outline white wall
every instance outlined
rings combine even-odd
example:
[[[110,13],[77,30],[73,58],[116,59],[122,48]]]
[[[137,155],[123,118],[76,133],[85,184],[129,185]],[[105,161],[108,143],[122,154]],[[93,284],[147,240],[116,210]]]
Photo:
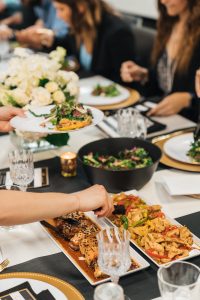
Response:
[[[124,12],[132,14],[139,15],[145,17],[156,19],[157,17],[157,8],[156,10],[157,1],[155,0],[105,0],[108,2],[118,9],[119,9]]]

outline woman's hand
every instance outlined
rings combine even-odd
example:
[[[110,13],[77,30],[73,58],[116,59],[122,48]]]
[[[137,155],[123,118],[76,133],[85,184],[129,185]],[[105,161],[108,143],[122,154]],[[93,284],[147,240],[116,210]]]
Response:
[[[195,83],[197,96],[200,98],[200,68],[196,73],[196,79]]]
[[[53,45],[55,36],[54,37],[54,32],[52,30],[44,28],[40,28],[42,29],[38,29],[37,32],[42,45],[47,47],[51,47]]]
[[[161,102],[152,109],[150,111],[148,114],[148,116],[153,116],[151,115],[160,116],[168,116],[179,113],[183,108],[185,108],[189,106],[192,99],[192,97],[189,93],[185,92],[177,92],[165,97]]]
[[[7,132],[12,130],[13,129],[10,124],[9,122],[13,117],[18,116],[24,116],[24,111],[21,109],[13,107],[1,107],[0,110],[0,132]]]
[[[147,69],[142,67],[138,65],[132,61],[125,61],[121,66],[121,71],[120,69],[121,75],[121,77],[124,82],[128,82],[137,81],[141,82],[148,81],[148,71]]]
[[[94,186],[74,194],[75,195],[76,195],[79,201],[79,206],[78,210],[83,211],[81,212],[91,211],[95,211],[95,214],[100,217],[107,216],[111,214],[113,210],[113,203],[111,198],[105,189],[102,185],[94,185]]]

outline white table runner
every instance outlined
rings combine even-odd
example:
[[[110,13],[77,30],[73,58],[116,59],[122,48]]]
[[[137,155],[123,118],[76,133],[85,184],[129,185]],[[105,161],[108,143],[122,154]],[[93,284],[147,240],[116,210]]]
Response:
[[[30,260],[35,258],[53,254],[61,252],[60,250],[54,242],[50,239],[45,231],[44,231],[39,223],[31,223],[33,224],[22,225],[17,227],[10,231],[0,230],[0,245],[3,255],[3,259],[8,258],[10,261],[9,267],[10,266],[16,265]]]

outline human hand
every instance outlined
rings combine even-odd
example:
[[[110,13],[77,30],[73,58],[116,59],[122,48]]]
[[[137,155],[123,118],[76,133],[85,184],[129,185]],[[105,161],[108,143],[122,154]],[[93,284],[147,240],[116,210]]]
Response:
[[[13,30],[7,26],[5,25],[0,25],[0,40],[6,40],[10,39],[13,35]]]
[[[54,34],[53,30],[48,29],[44,28],[39,28],[37,31],[37,32],[39,36],[40,41],[43,46],[50,47],[53,45],[54,39]]]
[[[138,65],[132,61],[126,61],[121,65],[121,69],[120,71],[122,80],[125,82],[140,81],[138,82],[147,81],[148,79],[148,71],[147,69],[142,67]]]
[[[200,68],[196,73],[196,77],[195,84],[197,96],[200,98]]]
[[[12,130],[13,129],[10,124],[9,122],[13,117],[18,116],[24,116],[24,111],[21,109],[9,106],[10,107],[6,106],[8,107],[0,107],[0,132],[7,132]]]
[[[113,209],[113,203],[110,196],[102,185],[95,185],[91,187],[82,191],[75,193],[79,200],[79,210],[83,212],[89,211],[93,210],[97,216],[101,217],[110,215],[112,213]]]
[[[188,107],[190,104],[192,98],[190,94],[186,92],[177,92],[165,97],[162,101],[153,108],[151,109],[147,115],[150,116],[154,115],[157,116],[168,116],[179,113],[182,109]]]

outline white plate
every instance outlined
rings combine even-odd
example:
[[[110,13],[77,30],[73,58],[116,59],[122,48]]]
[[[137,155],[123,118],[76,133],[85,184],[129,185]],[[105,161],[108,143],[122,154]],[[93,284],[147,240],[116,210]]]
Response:
[[[150,256],[142,249],[144,248],[139,247],[135,241],[131,239],[130,240],[132,244],[133,244],[155,264],[159,267],[162,266],[169,264],[170,262],[163,264],[159,264]],[[180,261],[189,259],[200,255],[200,250],[199,250],[194,249],[189,252],[189,256],[179,259],[173,260],[172,262],[176,261]],[[130,194],[135,195],[140,197],[149,205],[154,205],[156,204],[147,200],[142,196],[140,196],[140,192],[139,194],[136,190],[130,190],[132,191],[123,192],[128,195]],[[194,243],[194,244],[191,246],[200,248],[200,240],[196,235],[192,234]],[[184,226],[175,220],[176,219],[171,218],[166,214],[165,215],[167,220],[169,220],[172,225],[173,225]],[[117,226],[111,222],[107,217],[105,220],[113,226]],[[161,210],[165,213],[163,210],[163,209]]]
[[[193,164],[200,164],[196,162],[193,162],[191,158],[188,155],[187,157],[187,153],[189,150],[192,142],[194,142],[193,133],[186,133],[172,138],[165,142],[164,147],[164,152],[170,157],[176,160],[184,163]]]
[[[85,127],[78,129],[66,131],[63,131],[55,130],[53,125],[49,122],[47,123],[46,127],[42,127],[40,124],[46,119],[43,117],[36,117],[28,111],[24,114],[26,114],[26,118],[17,116],[13,118],[10,122],[11,126],[18,130],[25,132],[32,132],[52,134],[55,133],[64,133],[72,131],[82,130],[91,126],[95,126],[96,125],[103,120],[104,115],[103,112],[95,108],[87,106],[83,107],[88,108],[91,110],[93,118],[91,124]],[[50,110],[55,106],[53,105],[48,105],[50,106],[37,107],[33,107],[32,106],[31,111],[38,115],[51,113],[50,112]]]
[[[125,88],[117,84],[116,85],[116,86],[120,93],[121,94],[115,97],[94,96],[93,97],[92,92],[98,83],[99,84],[103,86],[107,86],[114,83],[114,82],[103,77],[99,76],[95,76],[93,77],[92,77],[80,80],[80,90],[79,101],[84,104],[87,105],[110,105],[114,104],[119,103],[129,98],[130,94],[130,92]]]
[[[34,292],[37,294],[47,289],[49,290],[49,291],[55,299],[63,300],[67,300],[68,298],[59,290],[55,287],[49,284],[42,281],[32,279],[22,278],[11,278],[7,279],[1,279],[0,282],[0,292],[2,292],[6,290],[21,284],[28,281],[30,284]]]
[[[57,241],[49,232],[45,227],[41,225],[43,229],[47,232],[50,237],[58,246],[62,251],[74,265],[88,281],[93,286],[109,281],[110,279],[109,277],[105,279],[100,279],[96,281],[93,280],[87,273],[84,269],[80,267],[80,266],[77,262],[63,246],[59,243]],[[130,248],[130,254],[132,259],[139,264],[140,267],[136,269],[132,270],[126,272],[122,277],[148,268],[151,265],[141,256],[131,247]],[[93,212],[88,212],[84,214],[88,217],[102,229],[107,227],[110,226],[106,224],[103,220],[104,219],[99,219],[95,216]]]

